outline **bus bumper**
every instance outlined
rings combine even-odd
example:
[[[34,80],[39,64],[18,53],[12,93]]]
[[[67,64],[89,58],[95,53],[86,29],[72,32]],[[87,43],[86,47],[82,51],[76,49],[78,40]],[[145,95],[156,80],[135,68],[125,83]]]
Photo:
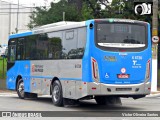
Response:
[[[79,99],[84,98],[88,96],[109,96],[113,95],[121,97],[133,97],[144,96],[150,94],[151,87],[151,83],[150,82],[138,84],[131,84],[123,85],[107,84],[91,82],[73,81],[61,81],[63,90],[63,97],[66,98],[75,99]]]
[[[88,83],[88,95],[124,95],[122,96],[128,95],[126,96],[132,95],[130,96],[135,95],[146,95],[150,94],[151,87],[151,83],[149,82],[146,83],[136,84],[119,85],[112,84],[94,83]]]

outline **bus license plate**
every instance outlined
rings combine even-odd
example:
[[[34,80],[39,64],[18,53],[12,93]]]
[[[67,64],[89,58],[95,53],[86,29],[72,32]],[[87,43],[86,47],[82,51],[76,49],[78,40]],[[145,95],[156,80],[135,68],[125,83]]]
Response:
[[[125,79],[129,78],[129,74],[117,74],[117,77],[120,79]]]

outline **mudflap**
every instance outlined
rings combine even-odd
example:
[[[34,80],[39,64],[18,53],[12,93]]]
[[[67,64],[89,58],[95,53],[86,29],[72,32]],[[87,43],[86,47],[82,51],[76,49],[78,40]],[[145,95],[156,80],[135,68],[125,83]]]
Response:
[[[31,93],[25,92],[25,94],[24,98],[27,99],[25,98],[37,99],[38,95],[35,93]]]

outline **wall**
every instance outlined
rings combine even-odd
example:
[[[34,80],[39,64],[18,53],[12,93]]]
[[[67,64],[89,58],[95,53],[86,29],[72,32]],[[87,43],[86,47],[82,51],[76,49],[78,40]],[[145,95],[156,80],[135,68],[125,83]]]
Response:
[[[17,16],[18,6],[17,4],[13,4],[6,2],[0,1],[0,44],[3,45],[7,44],[8,42],[8,36],[13,33],[16,33],[16,30],[15,30],[17,26]],[[32,10],[33,12],[33,8],[29,7],[21,6],[20,4],[19,8],[18,17],[18,26],[19,32],[27,31],[28,29],[27,24],[28,24],[30,20],[29,15],[30,17]]]

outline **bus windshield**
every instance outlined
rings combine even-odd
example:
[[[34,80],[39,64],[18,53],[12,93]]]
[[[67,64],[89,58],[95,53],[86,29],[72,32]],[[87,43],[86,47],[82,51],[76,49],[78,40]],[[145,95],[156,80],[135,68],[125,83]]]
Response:
[[[122,23],[98,23],[96,28],[97,38],[96,36],[96,41],[98,45],[98,46],[105,47],[125,48],[140,48],[145,47],[147,42],[146,41],[146,33],[145,26],[136,24]]]

